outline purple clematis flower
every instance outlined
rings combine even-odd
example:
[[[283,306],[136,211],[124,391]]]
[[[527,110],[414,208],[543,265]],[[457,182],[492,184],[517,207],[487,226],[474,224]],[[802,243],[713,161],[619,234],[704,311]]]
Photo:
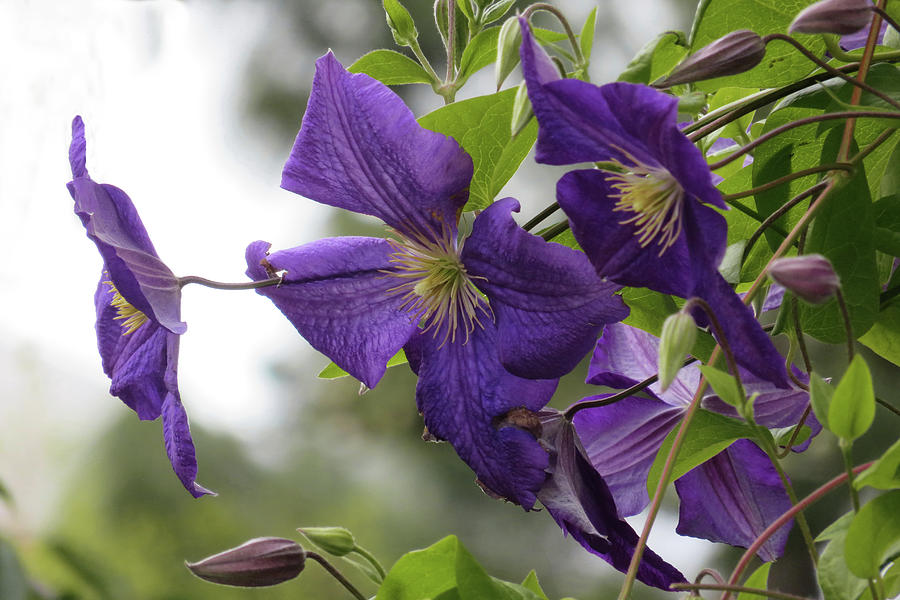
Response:
[[[181,291],[177,278],[159,258],[130,198],[121,190],[111,185],[94,183],[86,169],[86,145],[82,118],[75,117],[69,156],[73,177],[68,188],[75,202],[74,209],[103,258],[104,266],[95,295],[97,319],[96,328],[103,370],[111,380],[110,394],[118,397],[143,420],[153,420],[162,415],[166,452],[176,474],[186,489],[195,497],[213,493],[196,483],[197,465],[187,417],[181,401],[177,383],[177,365],[180,336],[187,328],[180,318]]]
[[[542,429],[541,439],[551,450],[549,471],[550,476],[538,494],[538,498],[561,528],[590,552],[602,558],[622,572],[627,571],[639,537],[630,525],[619,517],[610,489],[588,459],[573,425],[559,411],[545,410],[539,413]],[[645,584],[667,590],[671,584],[686,581],[681,573],[648,548],[644,552],[636,577]]]
[[[530,509],[546,476],[547,454],[529,432],[503,421],[511,410],[539,411],[549,400],[560,376],[572,369],[592,347],[603,325],[626,317],[628,308],[613,294],[619,287],[600,280],[584,255],[521,230],[511,218],[519,203],[510,198],[496,202],[477,217],[464,244],[457,239],[457,218],[467,198],[473,167],[471,159],[452,138],[421,128],[400,98],[382,84],[363,74],[349,74],[329,52],[319,60],[305,117],[283,174],[282,186],[312,200],[381,218],[396,233],[396,240],[355,237],[332,238],[269,254],[267,242],[255,242],[247,248],[248,276],[258,281],[283,271],[283,284],[257,290],[272,300],[310,344],[371,389],[383,377],[388,359],[403,347],[419,379],[415,397],[430,436],[449,441],[475,472],[483,488]]]
[[[726,221],[715,209],[727,208],[714,184],[704,156],[677,127],[677,99],[648,87],[623,82],[597,86],[578,80],[561,78],[549,58],[532,37],[527,21],[522,17],[522,64],[530,100],[539,123],[536,161],[556,165],[601,161],[610,164],[609,170],[589,169],[569,172],[558,181],[556,198],[570,220],[572,232],[600,275],[620,285],[642,287],[685,298],[698,296],[713,307],[738,361],[751,372],[782,387],[789,387],[784,361],[755,318],[717,271],[726,249]],[[706,316],[700,312],[693,316],[705,324]]]
[[[694,365],[681,369],[670,387],[663,393],[655,383],[645,391],[646,396],[632,396],[609,406],[582,410],[575,415],[574,423],[589,458],[609,486],[621,516],[637,515],[649,502],[646,486],[649,469],[666,435],[680,422],[700,381],[700,372]],[[791,504],[778,475],[765,453],[749,440],[738,440],[718,455],[674,482],[681,501],[678,533],[744,547],[748,547],[770,523],[790,508]],[[659,339],[645,332],[620,323],[606,328],[596,347],[589,373],[588,383],[625,388],[656,374]],[[754,406],[756,422],[767,427],[786,427],[794,425],[800,420],[809,402],[808,393],[798,388],[782,389],[743,371],[741,377],[748,394],[758,393]],[[757,554],[769,562],[782,554],[789,530],[786,526],[766,542]],[[702,408],[739,419],[735,409],[712,394],[703,399]],[[806,421],[815,435],[822,428],[811,414]],[[808,446],[808,440],[794,449],[800,451]],[[589,399],[608,397],[612,394],[602,394]]]

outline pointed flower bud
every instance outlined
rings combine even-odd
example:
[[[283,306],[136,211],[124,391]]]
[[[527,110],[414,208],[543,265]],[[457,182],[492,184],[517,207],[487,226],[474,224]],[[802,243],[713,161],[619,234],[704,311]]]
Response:
[[[215,583],[241,587],[258,587],[275,585],[294,578],[303,570],[306,557],[306,553],[300,545],[289,539],[269,537],[251,539],[239,546],[211,556],[195,563],[184,563],[191,572],[202,579]]]
[[[518,87],[514,101],[511,122],[511,133],[512,137],[516,137],[528,124],[531,119],[534,115],[531,103],[528,97],[526,83],[523,81]]]
[[[828,33],[844,35],[856,32],[867,26],[871,21],[873,5],[869,0],[822,0],[807,7],[796,16],[789,28],[789,33],[823,34]]]
[[[397,0],[383,0],[383,7],[385,11],[387,22],[396,43],[401,46],[408,46],[417,39],[418,33],[413,20],[407,9]]]
[[[297,529],[303,534],[314,544],[323,550],[335,556],[340,557],[347,555],[356,548],[356,542],[354,537],[350,531],[342,527],[311,527]]]
[[[702,48],[681,63],[661,82],[653,86],[658,87],[666,87],[741,73],[749,70],[761,62],[765,54],[765,44],[762,38],[751,30],[738,30],[724,36]]]
[[[811,254],[795,257],[776,259],[769,268],[768,273],[773,280],[801,299],[813,304],[821,304],[830,299],[840,287],[840,280],[828,259],[820,254]]]
[[[502,84],[519,62],[520,58],[520,54],[519,50],[522,42],[520,26],[516,17],[511,17],[505,21],[501,28],[498,36],[497,49],[497,56],[495,68],[497,90],[499,90]]]
[[[663,323],[659,346],[658,368],[659,382],[663,391],[667,389],[684,363],[686,355],[691,351],[696,340],[696,323],[688,311],[683,310],[669,316]]]

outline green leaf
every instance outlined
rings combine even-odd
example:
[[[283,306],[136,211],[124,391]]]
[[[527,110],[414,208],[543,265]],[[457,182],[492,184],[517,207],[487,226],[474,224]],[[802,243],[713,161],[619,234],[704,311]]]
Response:
[[[892,303],[884,308],[879,314],[876,323],[858,340],[883,358],[892,362],[896,365],[900,365],[900,303]]]
[[[844,550],[844,558],[851,572],[861,578],[876,578],[879,574],[880,566],[885,559],[900,552],[900,491],[895,490],[877,497],[861,507],[848,530]]]
[[[323,379],[334,379],[349,376],[349,374],[334,363],[332,361],[318,373],[317,377]],[[394,356],[390,358],[386,365],[388,368],[408,363],[407,358],[403,349],[400,349]]]
[[[498,36],[500,31],[500,27],[493,27],[482,31],[471,40],[463,52],[460,62],[459,83],[460,85],[464,82],[473,74],[482,68],[492,63],[496,59],[497,53],[497,46]]]
[[[873,206],[875,227],[874,232],[874,241],[876,249],[892,256],[900,256],[900,194],[895,194],[878,200]]]
[[[875,401],[871,375],[868,367],[861,355],[857,354],[851,362],[834,392],[828,412],[828,421],[830,430],[842,439],[851,441],[863,435],[869,428],[874,420],[875,408]]]
[[[595,6],[589,14],[581,31],[579,38],[580,48],[585,60],[586,64],[590,62],[591,55],[594,39],[596,21],[597,7]]]
[[[364,73],[387,85],[396,85],[422,83],[431,85],[432,79],[421,65],[405,55],[392,50],[380,49],[365,54],[352,64],[347,70],[352,73]]]
[[[854,487],[860,489],[866,486],[884,490],[900,489],[900,439],[889,448],[867,469],[854,479]]]
[[[817,537],[816,541],[831,540],[820,556],[817,572],[819,585],[822,589],[825,600],[856,600],[868,584],[866,580],[857,577],[850,572],[844,559],[844,548],[848,529],[855,513],[849,512],[836,521]]]
[[[396,43],[401,46],[408,46],[419,36],[413,20],[407,9],[397,0],[382,0],[387,22]]]
[[[550,600],[548,598],[542,589],[535,571],[531,570],[523,581],[522,586],[536,594],[540,600]]]
[[[831,430],[828,420],[830,408],[835,390],[833,386],[826,382],[814,372],[810,374],[809,390],[810,394],[810,401],[814,414],[819,421],[826,429]]]
[[[625,319],[623,323],[650,333],[658,338],[662,332],[662,326],[668,316],[678,310],[678,306],[671,296],[663,294],[644,288],[624,288],[621,295],[624,301],[630,310],[629,316]],[[716,344],[712,336],[707,333],[698,331],[696,341],[690,354],[701,360],[707,360],[711,354]]]
[[[694,416],[686,433],[669,481],[674,481],[694,468],[718,454],[740,438],[753,438],[754,431],[745,423],[704,410],[699,408]],[[679,427],[675,427],[665,439],[650,469],[647,484],[648,493],[652,498],[659,483],[663,467]]]
[[[642,47],[619,76],[617,81],[622,81],[643,84],[649,84],[670,71],[687,54],[687,45],[684,34],[679,31],[667,31],[660,34]]]
[[[728,373],[708,365],[701,365],[700,369],[703,375],[707,380],[721,400],[734,407],[741,407],[744,403],[745,399],[740,392],[734,377]]]
[[[785,33],[794,16],[815,0],[713,0],[699,5],[691,38],[691,51],[696,51],[723,36],[737,29],[749,29],[762,36],[774,33]],[[765,56],[759,65],[744,73],[705,81],[695,84],[701,89],[711,91],[727,86],[760,88],[769,87],[778,87],[792,83],[813,70],[816,66],[786,42],[775,41],[768,44]],[[822,56],[825,43],[817,36],[795,35],[816,56]]]
[[[770,561],[759,566],[742,585],[745,587],[760,589],[767,589],[767,585],[769,574],[772,564]],[[737,595],[737,600],[767,600],[767,597],[757,594],[742,592]]]
[[[482,25],[487,25],[503,17],[510,9],[514,5],[516,0],[498,0],[490,4],[485,7],[480,19]]]
[[[0,597],[4,600],[26,600],[28,592],[28,585],[26,575],[15,551],[11,544],[0,538]]]
[[[709,111],[712,111],[742,99],[759,90],[733,87],[726,87],[720,89],[713,94],[709,102]],[[724,126],[719,134],[719,137],[729,138],[740,141],[745,134],[752,121],[754,113],[751,112]]]
[[[503,187],[512,176],[533,145],[537,135],[537,121],[532,121],[514,140],[511,136],[510,125],[516,90],[510,89],[493,94],[456,102],[438,109],[420,118],[419,123],[424,127],[453,137],[473,159],[474,172],[469,191],[470,196],[464,210],[478,210],[488,207]]]

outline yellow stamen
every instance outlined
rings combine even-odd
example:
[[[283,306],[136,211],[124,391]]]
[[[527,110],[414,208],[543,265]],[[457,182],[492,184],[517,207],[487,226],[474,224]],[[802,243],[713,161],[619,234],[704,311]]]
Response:
[[[465,343],[476,326],[483,328],[478,312],[493,319],[492,311],[461,262],[457,244],[448,228],[440,237],[420,235],[409,237],[398,236],[399,240],[388,240],[395,250],[390,259],[395,269],[384,272],[403,281],[398,285],[391,288],[387,292],[401,295],[401,308],[407,310],[423,323],[425,331],[434,330],[434,338],[443,329],[444,335],[441,346],[448,341],[455,342],[457,329],[465,329]]]
[[[113,320],[122,320],[123,335],[129,335],[139,328],[148,321],[148,317],[142,312],[129,303],[119,292],[111,281],[105,281],[103,283],[108,285],[113,294],[110,305],[117,309],[117,315]]]
[[[663,167],[653,167],[644,164],[624,150],[619,149],[633,164],[627,166],[615,160],[611,161],[620,166],[626,173],[610,173],[607,178],[611,185],[618,193],[611,196],[618,200],[613,210],[617,212],[630,212],[635,214],[619,224],[635,224],[640,245],[646,247],[655,241],[660,246],[659,257],[676,242],[682,230],[684,189],[671,173]]]

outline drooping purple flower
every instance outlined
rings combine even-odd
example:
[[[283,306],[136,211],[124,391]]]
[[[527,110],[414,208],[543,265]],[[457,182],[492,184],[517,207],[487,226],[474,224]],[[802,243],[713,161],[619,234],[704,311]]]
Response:
[[[411,112],[388,87],[363,74],[349,74],[330,53],[318,60],[312,91],[299,134],[283,172],[282,187],[319,202],[378,217],[394,230],[395,239],[351,237],[332,238],[269,254],[267,242],[255,242],[247,248],[248,275],[257,281],[283,271],[283,284],[257,290],[272,300],[310,344],[370,388],[379,383],[389,358],[403,347],[419,379],[415,398],[431,436],[449,441],[476,473],[482,486],[529,509],[546,476],[547,455],[530,432],[504,422],[504,415],[518,408],[536,412],[547,403],[560,376],[572,369],[591,348],[603,325],[624,318],[628,310],[614,293],[619,287],[599,279],[584,255],[525,232],[511,219],[519,204],[511,197],[492,204],[475,219],[471,235],[463,242],[458,240],[457,219],[466,201],[473,168],[471,159],[452,138],[420,128]]]
[[[622,572],[627,571],[639,537],[631,526],[619,517],[613,498],[606,483],[588,459],[573,425],[559,411],[545,410],[539,413],[542,424],[542,440],[550,449],[549,478],[538,493],[538,498],[561,528],[590,552],[602,558]],[[648,548],[644,553],[636,577],[645,584],[667,590],[671,584],[686,581],[681,573]]]
[[[130,198],[119,187],[93,182],[86,169],[86,145],[82,118],[74,117],[69,155],[73,179],[67,186],[75,202],[74,209],[85,227],[88,236],[96,245],[105,263],[95,295],[98,345],[104,371],[111,380],[110,394],[118,397],[143,420],[154,420],[162,415],[166,452],[176,474],[186,489],[195,497],[213,493],[196,483],[197,465],[186,412],[181,402],[177,381],[179,337],[187,328],[180,318],[181,291],[176,276],[159,258]]]
[[[789,386],[783,360],[768,336],[717,270],[726,250],[726,220],[714,209],[726,209],[703,155],[677,127],[677,99],[649,87],[627,83],[615,83],[599,86],[573,79],[559,79],[558,72],[532,36],[526,20],[520,19],[523,36],[521,51],[523,70],[532,106],[539,123],[536,161],[556,165],[590,162],[607,162],[605,169],[573,170],[562,177],[557,186],[557,200],[569,219],[574,236],[601,276],[621,285],[646,288],[686,298],[697,295],[713,307],[738,361],[751,372],[780,386]],[[706,324],[706,316],[699,311],[694,315],[701,324]]]
[[[575,415],[574,423],[589,458],[610,487],[621,517],[637,514],[649,503],[646,486],[649,469],[666,435],[680,422],[700,381],[700,372],[694,365],[683,368],[665,392],[656,383],[645,390],[646,396],[632,396],[609,406],[582,410]],[[739,440],[718,455],[677,480],[676,489],[681,499],[678,533],[748,547],[767,526],[790,507],[790,502],[768,457],[751,441]],[[657,372],[658,339],[647,333],[622,324],[607,326],[597,345],[590,368],[588,383],[625,389]],[[756,422],[767,427],[789,427],[799,422],[809,402],[808,394],[799,388],[781,389],[742,370],[742,380],[748,394],[759,393],[753,405]],[[768,540],[758,553],[763,560],[773,560],[782,554],[789,530],[786,526]],[[703,408],[734,418],[739,418],[735,409],[711,393],[702,400]],[[815,435],[822,428],[811,415],[806,421]],[[589,399],[605,398],[612,394],[602,394]],[[807,442],[795,450],[806,449]]]

